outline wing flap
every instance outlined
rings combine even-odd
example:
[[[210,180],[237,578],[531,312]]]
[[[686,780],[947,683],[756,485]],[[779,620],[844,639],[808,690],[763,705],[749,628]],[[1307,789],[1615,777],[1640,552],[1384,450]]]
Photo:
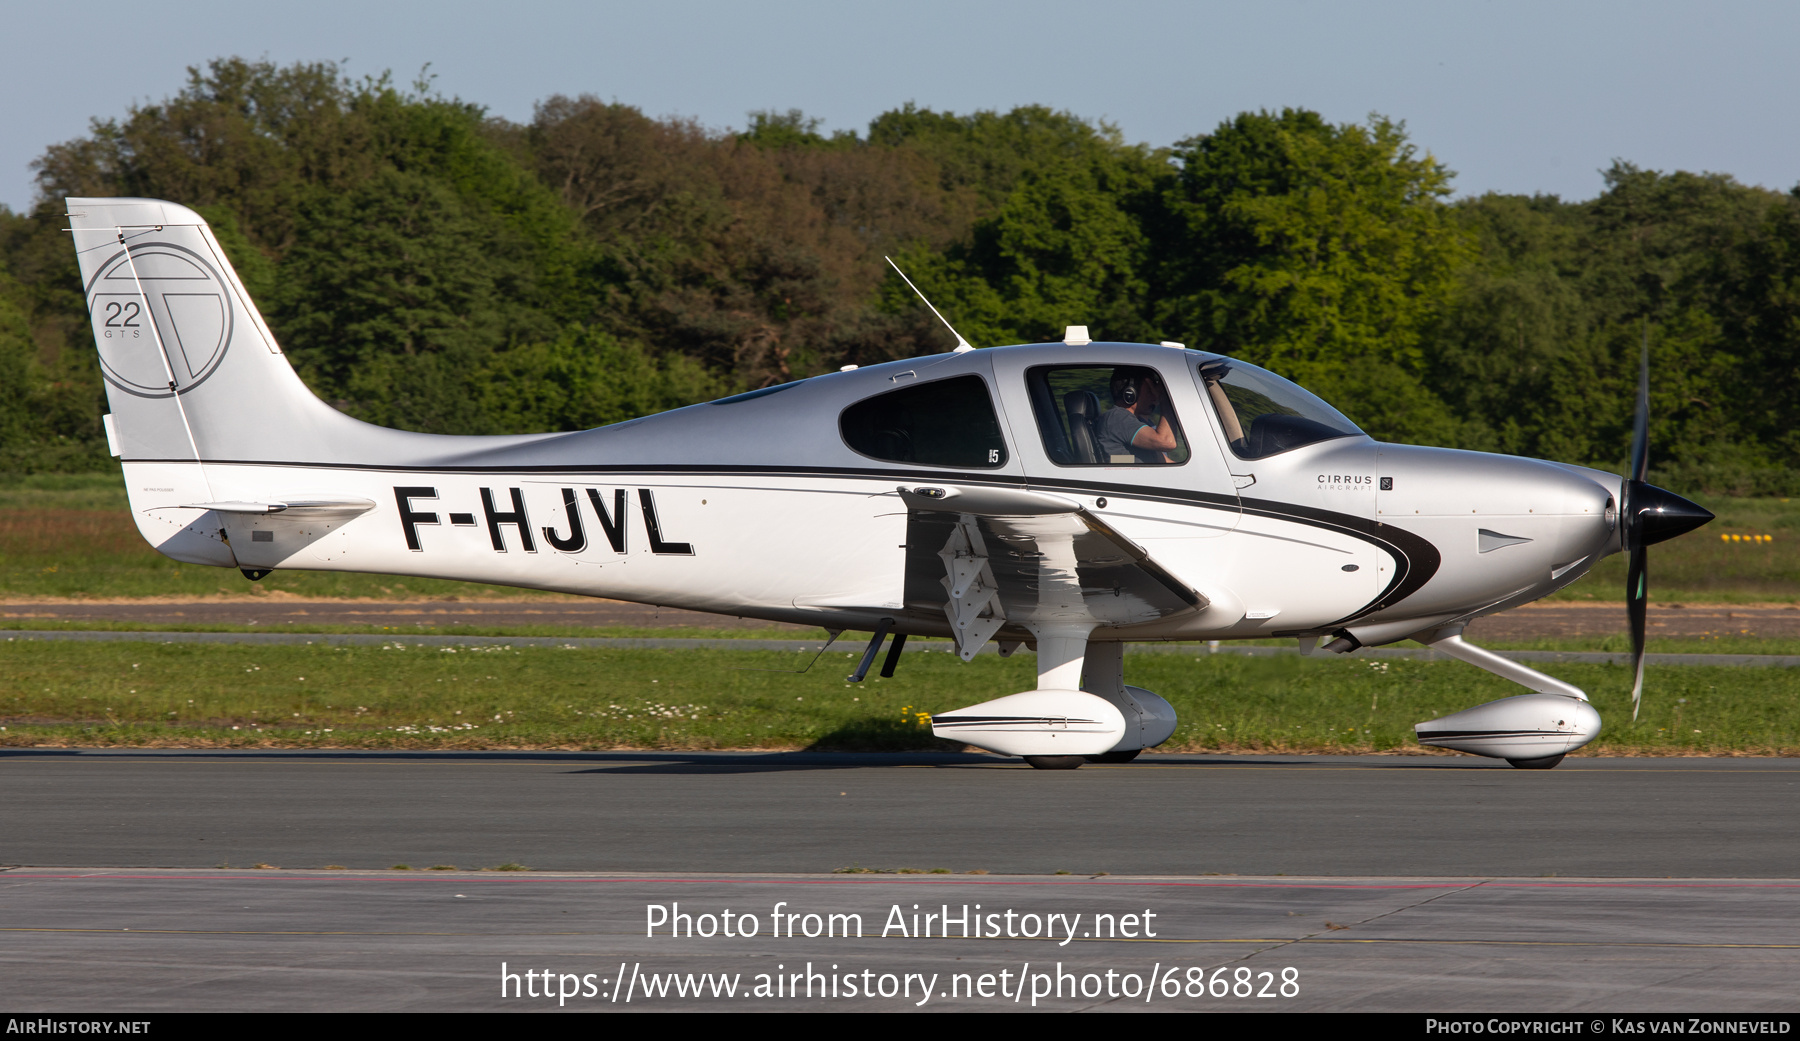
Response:
[[[909,610],[941,610],[951,623],[965,658],[1005,623],[1086,621],[1098,626],[1130,625],[1207,607],[1209,601],[1152,558],[1149,553],[1075,501],[1025,489],[944,487],[898,489],[908,509],[906,602]]]

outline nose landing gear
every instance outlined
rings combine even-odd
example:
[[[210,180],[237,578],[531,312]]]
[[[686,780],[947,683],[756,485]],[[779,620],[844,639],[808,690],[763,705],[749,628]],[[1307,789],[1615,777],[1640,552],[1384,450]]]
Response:
[[[1546,770],[1556,767],[1567,754],[1597,738],[1602,720],[1580,689],[1461,640],[1461,625],[1414,635],[1415,639],[1473,665],[1528,687],[1535,692],[1499,700],[1416,725],[1418,743],[1502,759],[1517,769]]]
[[[1508,763],[1515,768],[1529,770],[1548,770],[1554,768],[1564,760],[1566,754],[1558,754],[1553,756],[1531,759],[1506,759]]]

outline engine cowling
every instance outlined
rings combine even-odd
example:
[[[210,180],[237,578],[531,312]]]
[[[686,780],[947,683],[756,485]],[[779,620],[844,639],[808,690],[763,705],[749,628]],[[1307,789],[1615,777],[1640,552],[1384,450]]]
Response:
[[[1107,700],[1082,690],[1047,689],[1022,692],[932,717],[933,735],[1006,755],[1021,756],[1077,756],[1101,754],[1119,747],[1132,748],[1140,745],[1120,743],[1127,731],[1126,719],[1118,707]]]
[[[1494,701],[1414,726],[1419,744],[1509,760],[1533,760],[1563,755],[1596,739],[1602,726],[1598,712],[1586,701],[1561,695],[1534,693]]]

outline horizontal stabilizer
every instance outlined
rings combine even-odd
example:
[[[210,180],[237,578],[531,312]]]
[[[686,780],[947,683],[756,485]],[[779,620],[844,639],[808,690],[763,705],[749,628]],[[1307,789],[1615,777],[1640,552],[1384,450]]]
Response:
[[[223,537],[239,568],[265,572],[271,569],[341,561],[352,548],[343,538],[344,527],[376,507],[373,501],[359,497],[309,495],[263,501],[232,500],[189,504],[181,508],[213,511],[223,528]]]
[[[180,508],[209,510],[230,514],[276,514],[294,510],[348,512],[361,513],[374,508],[376,504],[370,500],[359,498],[298,498],[282,501],[264,502],[232,501],[205,503],[185,504]]]

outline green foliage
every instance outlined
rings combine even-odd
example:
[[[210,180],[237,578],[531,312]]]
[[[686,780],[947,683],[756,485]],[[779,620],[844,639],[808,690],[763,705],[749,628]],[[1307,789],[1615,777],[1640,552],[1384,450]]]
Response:
[[[1105,339],[1142,340],[1150,335],[1145,315],[1148,238],[1138,212],[1161,170],[1161,157],[1141,147],[1125,147],[1113,136],[1082,124],[1086,135],[996,132],[1032,130],[1047,114],[1040,110],[1024,113],[1037,119],[977,120],[955,143],[967,146],[969,166],[984,161],[996,137],[1026,139],[1018,144],[1038,146],[1039,154],[1007,153],[1030,163],[1011,173],[1012,187],[991,214],[973,223],[968,239],[937,255],[921,251],[907,255],[905,266],[926,286],[940,308],[953,315],[958,329],[974,343],[1018,343],[1059,339],[1065,325],[1084,324]],[[896,281],[888,285],[887,305],[894,308],[916,306],[904,285]],[[1068,129],[1069,116],[1049,120],[1059,129]]]
[[[502,427],[515,433],[593,428],[724,396],[735,389],[691,359],[673,353],[658,357],[642,347],[590,328],[572,327],[557,339],[496,354],[475,381],[484,389],[483,411]]]
[[[35,302],[62,295],[30,283],[42,253],[43,238],[37,222],[14,215],[0,206],[0,351],[0,473],[41,473],[46,471],[111,469],[111,464],[99,426],[92,375],[96,367],[90,336],[81,353],[52,354],[49,365],[44,360],[31,322]],[[37,328],[42,338],[54,342],[55,326]],[[75,328],[87,335],[84,312]],[[53,263],[50,270],[62,275],[65,266]],[[56,242],[63,253],[70,253],[66,242]]]
[[[1616,468],[1624,464],[1640,346],[1648,329],[1653,365],[1653,478],[1678,489],[1772,495],[1800,486],[1800,198],[1742,186],[1725,175],[1651,172],[1618,162],[1593,201],[1493,195],[1447,203],[1451,173],[1384,116],[1335,126],[1309,110],[1245,113],[1166,151],[1127,143],[1114,127],[1040,106],[960,114],[905,105],[874,118],[865,134],[830,132],[800,110],[753,112],[744,133],[720,133],[589,96],[546,98],[526,126],[489,118],[479,106],[375,77],[353,80],[331,63],[276,64],[229,58],[194,69],[176,95],[93,123],[86,136],[49,147],[36,165],[42,198],[29,216],[0,212],[0,473],[109,468],[98,419],[105,401],[60,203],[65,195],[141,195],[178,200],[203,212],[301,374],[325,400],[372,422],[435,432],[487,433],[586,425],[838,368],[946,350],[950,338],[882,261],[892,255],[976,345],[1047,340],[1076,323],[1104,339],[1181,341],[1267,366],[1316,390],[1380,438],[1508,452]]]
[[[1457,267],[1470,252],[1464,234],[1448,218],[1441,201],[1449,192],[1449,172],[1406,140],[1404,126],[1374,115],[1367,125],[1330,126],[1314,112],[1242,114],[1210,134],[1177,144],[1181,172],[1165,195],[1169,222],[1160,255],[1157,320],[1185,343],[1263,364],[1324,394],[1378,438],[1442,443],[1451,433],[1449,414],[1423,384],[1424,330],[1448,303]]]
[[[501,428],[479,405],[486,393],[475,377],[497,352],[551,338],[567,321],[585,316],[581,275],[594,251],[565,205],[494,138],[480,108],[430,95],[400,93],[383,78],[348,81],[329,63],[285,67],[227,59],[190,72],[188,88],[164,103],[134,109],[126,120],[97,122],[89,138],[52,147],[38,165],[48,212],[63,194],[138,194],[181,199],[206,215],[278,336],[316,391],[355,414],[389,425],[444,432],[491,432]]]
[[[871,123],[868,140],[873,147],[909,150],[931,160],[942,188],[974,198],[977,215],[1001,208],[1020,181],[1042,172],[1046,167],[1091,158],[1097,150],[1126,148],[1117,129],[1105,124],[1096,125],[1073,114],[1038,106],[1021,106],[1007,112],[981,111],[966,116],[920,109],[910,103],[879,116]]]
[[[1477,240],[1476,258],[1460,271],[1455,300],[1431,335],[1430,383],[1463,419],[1459,442],[1467,447],[1588,463],[1616,469],[1625,465],[1641,349],[1648,335],[1652,374],[1652,477],[1673,487],[1743,494],[1775,494],[1792,489],[1800,444],[1793,434],[1791,395],[1793,328],[1781,321],[1783,228],[1792,200],[1718,175],[1658,174],[1620,163],[1607,172],[1607,191],[1589,203],[1491,195],[1458,203],[1453,213]]]
[[[354,191],[309,199],[296,240],[284,259],[281,286],[271,303],[270,316],[299,367],[326,396],[347,398],[352,411],[371,422],[448,433],[486,432],[491,423],[473,402],[480,388],[470,377],[497,351],[553,333],[548,316],[527,304],[535,273],[522,243],[458,196],[450,185],[422,174],[395,170],[380,173]]]
[[[11,448],[26,439],[29,410],[34,393],[34,358],[24,309],[17,303],[17,288],[0,272],[0,450]]]
[[[768,110],[750,112],[750,127],[739,136],[739,140],[765,148],[854,147],[860,142],[854,131],[836,131],[828,138],[818,132],[822,120],[816,117],[807,117],[800,109],[790,109],[784,113]]]

